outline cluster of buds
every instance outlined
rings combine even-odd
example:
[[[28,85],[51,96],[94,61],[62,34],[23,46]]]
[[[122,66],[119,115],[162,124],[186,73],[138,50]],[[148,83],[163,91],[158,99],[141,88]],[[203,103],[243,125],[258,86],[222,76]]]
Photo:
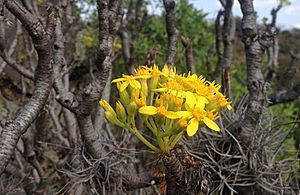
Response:
[[[229,111],[231,108],[230,103],[226,97],[219,91],[221,86],[214,82],[210,82],[201,76],[199,77],[195,74],[180,75],[176,73],[176,69],[165,65],[161,71],[155,64],[153,67],[142,66],[135,70],[136,75],[125,75],[112,81],[117,85],[120,101],[117,101],[115,110],[104,100],[100,100],[100,105],[105,109],[105,116],[108,121],[113,124],[129,130],[129,131],[135,135],[146,145],[157,153],[169,153],[170,151],[182,137],[186,131],[188,136],[192,136],[202,127],[206,126],[215,131],[220,131],[219,127],[214,121],[219,118],[218,113],[225,106]],[[138,116],[141,119],[146,127],[151,131],[152,138],[155,142],[151,142],[143,136],[144,131],[136,128],[136,120]]]

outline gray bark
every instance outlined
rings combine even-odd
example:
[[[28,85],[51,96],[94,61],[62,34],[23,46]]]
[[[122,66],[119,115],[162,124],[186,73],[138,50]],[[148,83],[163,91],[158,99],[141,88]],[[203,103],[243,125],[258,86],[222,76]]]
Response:
[[[256,22],[256,16],[252,0],[239,0],[241,8],[243,15],[242,24],[243,40],[245,48],[246,55],[247,75],[247,84],[249,93],[248,104],[244,115],[240,122],[241,131],[240,134],[240,139],[247,147],[251,142],[255,133],[257,126],[264,107],[266,103],[265,86],[265,81],[261,69],[262,56],[265,49],[271,46],[273,43],[274,34],[272,34],[272,31],[268,32],[262,32],[259,34],[257,29]]]
[[[6,122],[0,134],[0,174],[2,174],[9,161],[13,154],[16,145],[20,137],[27,129],[29,127],[40,111],[45,105],[52,86],[52,62],[53,58],[52,47],[52,36],[55,26],[56,13],[52,8],[49,15],[47,27],[45,29],[42,25],[32,14],[16,1],[12,0],[10,1],[4,1],[4,4],[8,10],[16,16],[21,22],[31,37],[38,54],[39,58],[38,64],[35,73],[35,89],[31,98],[19,111],[12,120]]]
[[[179,34],[179,32],[176,28],[175,23],[176,18],[175,15],[175,1],[173,0],[163,0],[164,5],[166,12],[166,28],[168,36],[168,48],[166,60],[166,64],[171,65],[169,66],[174,66],[174,62],[176,57],[177,49],[177,38]]]

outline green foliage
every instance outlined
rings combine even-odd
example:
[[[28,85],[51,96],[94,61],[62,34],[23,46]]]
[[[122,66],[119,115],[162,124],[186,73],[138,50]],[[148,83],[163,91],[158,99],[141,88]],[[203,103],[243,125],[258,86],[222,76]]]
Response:
[[[177,5],[176,12],[176,27],[180,32],[181,35],[186,36],[190,39],[193,46],[193,50],[195,59],[195,63],[200,74],[204,74],[205,67],[204,66],[205,62],[205,58],[207,54],[207,50],[212,47],[213,41],[213,27],[205,18],[206,14],[201,11],[197,10],[186,0],[180,0]],[[163,64],[165,60],[165,56],[167,52],[168,46],[166,29],[165,24],[165,12],[160,16],[155,15],[149,17],[144,26],[141,33],[138,41],[135,48],[135,53],[137,57],[137,65],[145,62],[146,53],[152,48],[159,44],[161,47],[160,53],[157,57],[157,64]],[[175,63],[178,67],[180,71],[186,72],[185,53],[183,45],[181,44],[180,37],[178,37],[178,48],[177,57]]]
[[[247,72],[246,67],[247,66],[240,65],[238,66],[234,65],[231,70],[231,74],[232,78],[231,82],[232,92],[232,96],[230,97],[236,98],[234,97],[242,96],[246,94],[247,94],[246,79]]]
[[[206,69],[205,67],[206,57],[208,49],[212,47],[214,40],[214,34],[213,26],[204,18],[208,15],[202,11],[197,10],[190,4],[189,4],[188,0],[179,0],[176,11],[176,15],[177,19],[176,22],[176,26],[182,35],[188,37],[191,41],[193,48],[194,55],[195,59],[196,68],[200,74],[204,74]],[[184,47],[179,43],[178,54],[178,64],[182,65],[182,69],[186,67],[185,64]],[[186,72],[185,68],[183,72]]]

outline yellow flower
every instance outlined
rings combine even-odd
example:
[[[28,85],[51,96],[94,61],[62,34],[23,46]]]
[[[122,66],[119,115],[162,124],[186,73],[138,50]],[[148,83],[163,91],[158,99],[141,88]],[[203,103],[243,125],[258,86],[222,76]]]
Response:
[[[128,105],[130,103],[130,99],[129,95],[126,90],[121,91],[121,85],[122,87],[121,82],[117,82],[119,83],[116,83],[116,85],[119,91],[120,98],[123,102],[124,103],[126,104],[124,105]]]
[[[147,76],[145,75],[138,76],[128,75],[123,75],[123,78],[118,78],[113,80],[112,83],[116,83],[121,82],[120,88],[120,92],[124,91],[128,86],[129,85],[134,89],[138,89],[138,91],[141,87],[141,84],[135,79],[143,78],[147,78]]]
[[[189,136],[193,136],[197,131],[199,127],[199,123],[204,122],[205,125],[211,129],[217,131],[221,130],[220,129],[216,123],[211,119],[211,115],[208,116],[208,114],[205,110],[205,104],[208,102],[207,99],[201,96],[196,99],[196,97],[191,93],[187,93],[186,95],[187,111],[180,111],[176,113],[181,117],[187,118],[190,119],[188,123],[187,129],[187,133]]]
[[[147,76],[147,78],[151,78],[152,74],[150,72],[149,68],[145,68],[147,67],[145,66],[137,68],[133,71],[136,73],[136,76]]]
[[[228,110],[231,110],[232,108],[230,104],[230,102],[228,102],[228,98],[225,97],[222,93],[218,92],[214,95],[214,97],[220,108],[227,107]]]
[[[203,76],[199,76],[190,73],[186,74],[176,74],[176,68],[165,65],[161,71],[157,65],[151,67],[145,66],[141,66],[135,70],[135,75],[124,75],[120,78],[115,79],[111,82],[116,83],[121,101],[116,101],[116,111],[105,101],[101,99],[100,104],[105,110],[105,116],[108,121],[112,123],[127,129],[139,138],[143,143],[156,152],[160,153],[169,154],[170,151],[187,131],[188,136],[193,136],[202,127],[206,126],[211,129],[216,131],[220,130],[219,126],[214,121],[219,118],[218,111],[225,107],[231,109],[230,102],[223,94],[219,92],[221,86],[214,81],[207,81]],[[144,137],[140,130],[136,128],[136,115],[140,116],[146,126],[152,133],[149,138]]]
[[[157,115],[161,117],[165,117],[171,119],[176,119],[180,117],[176,114],[176,113],[172,111],[168,111],[167,108],[162,105],[161,105],[157,107],[151,106],[144,106],[139,109],[139,113],[146,115]]]
[[[162,70],[162,73],[164,73],[171,78],[174,78],[176,74],[176,67],[172,67],[165,64]]]
[[[167,75],[159,70],[158,66],[154,65],[152,66],[154,67],[150,67],[144,66],[145,69],[149,71],[151,75],[150,83],[150,87],[151,91],[152,89],[156,89],[157,88],[160,76],[163,75],[166,77],[167,77]]]
[[[141,91],[143,94],[143,95],[147,96],[148,94],[148,88],[147,79],[151,78],[151,74],[149,70],[144,67],[140,67],[134,70],[136,74],[136,77],[138,77],[142,76],[140,83],[141,83]]]
[[[141,97],[135,97],[135,101],[138,107],[141,107],[146,106],[146,96],[142,95]]]
[[[187,119],[183,117],[181,117],[178,121],[178,125],[182,128],[186,128],[188,124],[187,121]]]

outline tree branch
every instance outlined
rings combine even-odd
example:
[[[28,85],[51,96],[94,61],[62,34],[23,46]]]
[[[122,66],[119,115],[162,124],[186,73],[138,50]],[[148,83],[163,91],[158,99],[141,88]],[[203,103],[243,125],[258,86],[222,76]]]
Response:
[[[176,57],[177,47],[177,38],[179,34],[179,31],[176,29],[175,24],[176,17],[175,16],[175,1],[173,0],[163,0],[165,9],[166,11],[166,28],[168,36],[168,51],[166,59],[166,64],[173,66],[174,66],[174,62]]]
[[[27,10],[14,0],[4,1],[4,4],[8,10],[16,16],[22,23],[31,36],[39,57],[38,65],[35,72],[35,88],[32,96],[28,102],[22,107],[12,120],[6,122],[0,135],[0,174],[2,174],[10,159],[14,151],[14,149],[20,137],[27,129],[29,127],[40,111],[45,105],[52,86],[52,61],[53,57],[52,48],[52,36],[54,29],[54,25],[56,18],[56,11],[51,8],[50,10],[48,24],[45,29],[40,22]]]
[[[244,115],[240,122],[240,126],[242,129],[240,135],[240,139],[245,145],[249,145],[251,142],[255,133],[257,124],[262,113],[263,108],[266,103],[265,96],[265,83],[263,75],[260,68],[262,60],[262,56],[265,49],[273,43],[273,34],[266,32],[260,35],[257,30],[256,23],[256,16],[252,0],[239,0],[241,8],[243,15],[242,24],[243,40],[245,48],[246,54],[247,76],[247,82],[249,93],[249,99],[247,107]]]
[[[285,90],[277,91],[277,92],[270,95],[269,98],[270,102],[269,106],[275,105],[281,103],[286,103],[291,102],[295,100],[299,99],[300,95],[300,82],[298,82],[293,88],[289,90]]]
[[[196,69],[194,61],[193,51],[192,49],[192,45],[189,39],[189,38],[182,36],[181,39],[183,46],[184,44],[185,50],[186,62],[187,70],[193,74],[196,73]]]
[[[299,98],[300,94],[300,82],[299,82],[292,87],[291,87],[293,79],[300,68],[299,63],[300,57],[300,53],[299,51],[296,55],[292,54],[291,55],[292,58],[291,61],[284,71],[279,80],[277,83],[278,88],[277,88],[275,92],[268,96],[270,101],[269,106],[271,106],[280,103],[285,103],[293,101]]]

